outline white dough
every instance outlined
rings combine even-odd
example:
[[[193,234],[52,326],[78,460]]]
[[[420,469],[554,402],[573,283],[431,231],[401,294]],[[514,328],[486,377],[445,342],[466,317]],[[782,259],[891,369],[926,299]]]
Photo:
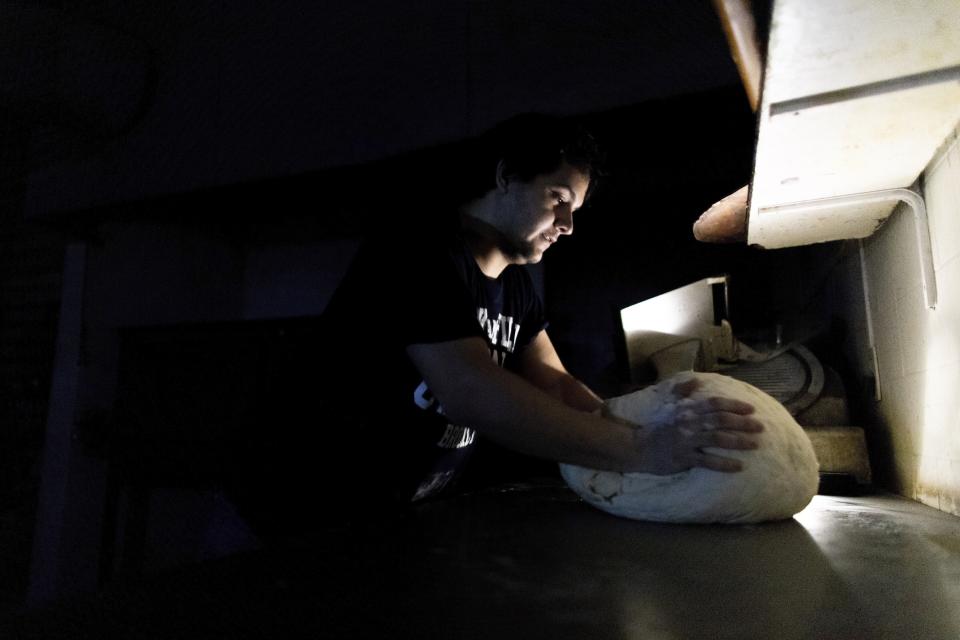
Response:
[[[699,467],[670,475],[601,471],[565,464],[560,465],[562,477],[572,489],[593,506],[616,515],[641,520],[682,523],[752,523],[790,518],[805,507],[816,493],[818,486],[818,462],[808,437],[785,408],[775,399],[753,386],[730,377],[711,373],[683,372],[639,391],[606,401],[608,412],[653,430],[669,424],[691,401],[716,396],[746,401],[756,407],[752,416],[765,426],[759,435],[760,447],[754,450],[732,450],[710,449],[705,451],[742,460],[744,469],[737,473],[722,473]],[[673,386],[696,377],[701,385],[685,400],[672,393]]]

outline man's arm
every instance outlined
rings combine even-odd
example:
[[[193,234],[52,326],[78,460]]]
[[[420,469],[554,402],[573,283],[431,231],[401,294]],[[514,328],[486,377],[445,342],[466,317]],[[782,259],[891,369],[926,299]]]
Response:
[[[488,348],[481,338],[473,337],[438,343],[409,345],[407,353],[452,422],[474,428],[499,443],[522,453],[599,469],[672,473],[696,466],[703,466],[720,471],[738,471],[741,467],[739,461],[704,453],[703,448],[751,449],[757,446],[750,434],[762,430],[762,425],[747,416],[753,407],[736,401],[719,400],[694,404],[671,426],[653,430],[635,427],[571,408],[520,377],[497,366],[490,358]]]
[[[603,400],[566,370],[545,330],[541,330],[520,354],[520,372],[523,378],[568,406],[581,411],[591,412],[603,408]]]

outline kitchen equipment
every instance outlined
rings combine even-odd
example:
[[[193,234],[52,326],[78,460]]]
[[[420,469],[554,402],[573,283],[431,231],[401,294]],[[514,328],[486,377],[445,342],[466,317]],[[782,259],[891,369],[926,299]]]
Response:
[[[721,373],[752,384],[780,401],[804,428],[814,447],[820,464],[821,486],[840,487],[851,482],[859,490],[872,482],[864,430],[850,425],[843,385],[836,373],[824,367],[810,350],[799,344],[781,345],[771,351],[757,351],[737,339],[728,320],[727,276],[718,276],[704,279],[629,306],[620,311],[632,383],[649,383],[652,371],[658,381],[677,372],[691,370]]]

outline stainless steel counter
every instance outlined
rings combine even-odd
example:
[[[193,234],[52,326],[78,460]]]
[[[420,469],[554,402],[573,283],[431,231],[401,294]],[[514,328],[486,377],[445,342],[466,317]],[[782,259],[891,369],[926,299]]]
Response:
[[[249,637],[628,638],[898,638],[960,639],[960,519],[895,496],[844,498],[818,496],[795,520],[756,526],[688,526],[641,523],[619,519],[591,509],[560,485],[547,484],[505,488],[421,506],[412,516],[351,527],[337,526],[281,551],[264,551],[181,570],[149,580],[116,584],[102,595],[19,616],[0,625],[0,636],[25,638],[62,636],[100,638]]]

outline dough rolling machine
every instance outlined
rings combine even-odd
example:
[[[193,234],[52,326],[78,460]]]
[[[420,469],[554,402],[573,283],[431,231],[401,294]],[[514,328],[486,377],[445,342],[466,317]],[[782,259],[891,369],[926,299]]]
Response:
[[[822,364],[812,351],[799,343],[778,344],[769,350],[754,349],[736,338],[728,318],[728,283],[726,275],[703,279],[627,307],[620,311],[632,384],[648,383],[685,370],[716,372],[748,382],[774,397],[784,405],[810,437],[820,464],[821,492],[833,492],[841,490],[859,493],[869,487],[872,481],[864,431],[861,427],[851,426],[844,386],[838,374]]]

